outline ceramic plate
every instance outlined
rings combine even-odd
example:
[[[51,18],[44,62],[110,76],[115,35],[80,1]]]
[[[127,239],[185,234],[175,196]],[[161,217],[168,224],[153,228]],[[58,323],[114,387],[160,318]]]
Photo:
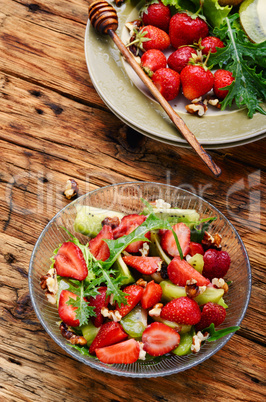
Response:
[[[159,104],[148,95],[140,80],[129,66],[123,60],[113,41],[108,36],[97,34],[88,20],[85,36],[85,55],[89,73],[92,81],[99,95],[107,105],[122,121],[143,134],[166,143],[185,147],[189,146],[180,134]],[[209,109],[207,114],[202,118],[190,115],[184,111],[184,100],[181,94],[172,104],[175,109],[198,139],[207,148],[217,148],[240,145],[264,137],[266,133],[266,117],[258,113],[251,119],[247,118],[246,109],[225,111],[218,111]],[[125,41],[127,33],[125,22],[135,20],[138,15],[138,6],[134,7],[130,1],[116,9],[118,16],[119,26],[116,33]]]

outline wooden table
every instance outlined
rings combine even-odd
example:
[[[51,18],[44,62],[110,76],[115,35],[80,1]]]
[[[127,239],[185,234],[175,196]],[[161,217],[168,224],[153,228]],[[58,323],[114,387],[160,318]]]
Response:
[[[266,255],[265,250],[265,167],[266,139],[244,146],[212,151],[210,153],[223,172],[219,178],[214,178],[192,150],[163,144],[143,136],[121,122],[104,104],[93,87],[86,67],[83,46],[87,15],[87,2],[83,0],[42,1],[2,0],[0,12],[0,145],[1,159],[0,180],[1,196],[0,212],[1,219],[0,324],[0,401],[135,401],[173,402],[178,401],[265,401],[265,282]],[[69,202],[62,194],[68,177],[78,181],[81,194],[105,185],[127,181],[152,181],[180,186],[202,196],[222,211],[236,227],[246,246],[252,267],[253,283],[252,297],[240,331],[213,357],[189,371],[159,379],[133,379],[107,375],[81,364],[62,351],[43,329],[33,310],[29,296],[28,281],[28,266],[33,247],[43,228],[58,211]]]

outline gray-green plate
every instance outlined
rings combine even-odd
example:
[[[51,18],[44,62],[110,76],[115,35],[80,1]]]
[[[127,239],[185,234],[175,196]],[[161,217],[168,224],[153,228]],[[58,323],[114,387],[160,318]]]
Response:
[[[158,103],[146,94],[141,82],[128,65],[123,61],[119,51],[109,36],[97,34],[88,20],[85,36],[85,54],[88,70],[93,84],[99,95],[116,116],[134,129],[151,138],[173,145],[185,147],[189,146]],[[242,145],[263,138],[266,134],[266,117],[257,112],[252,119],[247,118],[246,109],[223,111],[209,109],[206,115],[201,118],[184,112],[184,97],[180,95],[172,104],[172,105],[198,139],[199,142],[207,148],[222,148]],[[123,40],[128,32],[124,26],[126,22],[136,19],[138,14],[138,7],[134,7],[131,2],[125,2],[120,8],[116,7],[119,24],[117,33]]]

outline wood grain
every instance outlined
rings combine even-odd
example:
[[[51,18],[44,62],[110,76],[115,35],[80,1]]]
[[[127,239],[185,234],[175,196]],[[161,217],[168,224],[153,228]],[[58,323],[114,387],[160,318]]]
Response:
[[[83,0],[56,1],[2,0],[0,15],[0,251],[0,401],[68,401],[138,402],[215,401],[265,401],[265,262],[266,258],[265,171],[266,139],[239,147],[208,151],[223,171],[220,178],[214,178],[205,166],[197,161],[192,150],[163,144],[145,137],[128,127],[109,111],[95,91],[87,71],[83,49],[83,41],[87,19],[87,2]],[[221,210],[237,229],[247,249],[252,269],[253,288],[250,303],[240,331],[214,356],[200,365],[186,372],[158,379],[133,379],[104,374],[78,362],[66,354],[45,332],[34,313],[29,296],[28,281],[28,269],[31,253],[38,236],[54,214],[68,203],[63,194],[67,178],[73,178],[79,183],[80,195],[105,185],[127,181],[152,181],[179,186],[201,196]]]

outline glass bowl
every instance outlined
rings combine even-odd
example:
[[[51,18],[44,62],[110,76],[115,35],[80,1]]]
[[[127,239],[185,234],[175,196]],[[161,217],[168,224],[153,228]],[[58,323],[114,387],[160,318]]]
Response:
[[[249,302],[251,289],[251,271],[248,257],[245,247],[236,230],[226,217],[213,206],[198,196],[182,189],[168,185],[150,182],[127,182],[97,189],[83,196],[72,202],[55,215],[42,232],[35,246],[30,260],[29,277],[29,288],[32,303],[38,318],[46,331],[57,344],[70,355],[79,361],[101,371],[122,376],[143,378],[164,376],[184,371],[201,363],[213,355],[225,345],[232,335],[232,333],[214,342],[205,342],[198,353],[185,356],[168,355],[163,357],[160,361],[137,361],[136,363],[127,365],[121,364],[107,365],[92,357],[83,355],[69,344],[61,335],[58,324],[60,320],[56,307],[48,303],[44,293],[40,286],[40,277],[50,269],[50,258],[59,244],[69,239],[68,234],[61,228],[64,227],[86,245],[88,238],[74,231],[73,223],[75,219],[77,206],[88,205],[94,207],[118,211],[126,214],[142,212],[143,206],[140,197],[150,202],[158,199],[162,199],[171,204],[172,207],[196,209],[200,214],[201,218],[213,216],[217,217],[208,231],[212,233],[218,232],[222,237],[222,245],[224,250],[228,251],[231,258],[231,266],[226,279],[232,281],[229,291],[224,298],[228,306],[226,319],[219,329],[240,324],[244,316]]]

